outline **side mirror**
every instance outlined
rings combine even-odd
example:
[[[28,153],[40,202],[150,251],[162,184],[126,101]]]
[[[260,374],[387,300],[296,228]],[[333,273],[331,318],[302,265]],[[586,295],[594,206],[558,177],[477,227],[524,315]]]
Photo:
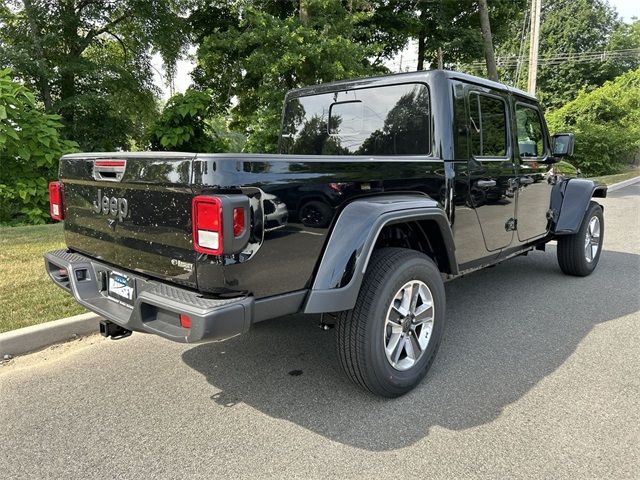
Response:
[[[564,133],[553,135],[553,144],[552,148],[554,157],[564,157],[573,155],[574,151],[574,142],[575,144],[574,134],[570,133]]]

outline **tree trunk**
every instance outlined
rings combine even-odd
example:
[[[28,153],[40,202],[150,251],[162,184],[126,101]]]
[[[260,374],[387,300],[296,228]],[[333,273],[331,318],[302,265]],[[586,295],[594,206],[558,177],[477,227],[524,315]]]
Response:
[[[76,82],[75,70],[83,50],[79,33],[79,19],[75,10],[75,6],[73,1],[68,1],[62,6],[63,12],[62,39],[67,59],[60,70],[60,96],[61,103],[60,114],[68,130],[71,134],[75,128],[75,110]]]
[[[499,81],[496,64],[489,18],[487,0],[479,0],[478,2],[480,18],[480,22],[483,40],[487,70],[489,79],[496,81]]]
[[[426,31],[425,24],[427,13],[426,7],[420,11],[419,20],[419,28],[417,42],[418,40],[418,51],[417,70],[419,71],[424,70],[425,51],[426,41]]]
[[[48,76],[46,71],[47,69],[46,62],[43,51],[40,32],[36,20],[37,13],[34,10],[31,0],[23,0],[24,10],[28,20],[29,28],[29,32],[34,45],[35,52],[37,57],[38,75],[37,83],[39,87],[42,99],[46,110],[50,111],[52,107],[52,99]]]
[[[299,18],[300,22],[304,25],[307,25],[309,17],[309,14],[307,0],[299,0]]]
[[[425,47],[425,37],[424,32],[420,31],[418,38],[418,53],[417,70],[419,71],[424,70]]]

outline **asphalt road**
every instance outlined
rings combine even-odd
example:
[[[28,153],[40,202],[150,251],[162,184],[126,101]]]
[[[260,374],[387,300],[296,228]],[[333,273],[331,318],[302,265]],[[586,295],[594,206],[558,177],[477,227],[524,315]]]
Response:
[[[0,367],[0,478],[427,478],[638,478],[640,469],[640,184],[617,191],[605,200],[605,248],[597,271],[588,278],[563,277],[557,266],[554,246],[446,284],[448,307],[446,337],[430,373],[418,390],[394,401],[376,399],[352,386],[340,372],[333,348],[333,333],[317,329],[317,317],[294,316],[258,324],[248,335],[224,343],[186,346],[139,334],[118,342],[92,337],[14,360]]]

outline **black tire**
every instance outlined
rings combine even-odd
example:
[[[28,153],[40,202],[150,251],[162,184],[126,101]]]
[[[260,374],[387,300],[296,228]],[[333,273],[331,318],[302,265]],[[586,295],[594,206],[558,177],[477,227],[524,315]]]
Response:
[[[383,248],[373,252],[354,309],[339,313],[336,328],[337,342],[337,352],[342,368],[352,381],[374,394],[386,397],[397,397],[406,393],[415,387],[426,374],[436,355],[444,331],[445,311],[445,292],[441,275],[435,263],[428,257],[420,252],[401,248]],[[386,328],[385,320],[396,295],[406,283],[416,279],[427,285],[433,300],[434,309],[431,335],[423,352],[412,367],[401,372],[393,367],[385,352]]]
[[[332,208],[327,204],[320,201],[312,200],[302,205],[300,209],[300,219],[302,224],[307,227],[324,228],[330,224],[333,214]]]
[[[595,269],[598,263],[602,249],[604,234],[604,227],[603,212],[601,206],[592,201],[585,215],[579,230],[575,234],[558,237],[558,241],[557,256],[559,265],[564,274],[576,276],[586,276],[592,273]],[[597,252],[593,255],[591,261],[587,260],[586,247],[587,235],[590,235],[589,228],[590,223],[595,217],[599,223],[599,235],[597,248]]]

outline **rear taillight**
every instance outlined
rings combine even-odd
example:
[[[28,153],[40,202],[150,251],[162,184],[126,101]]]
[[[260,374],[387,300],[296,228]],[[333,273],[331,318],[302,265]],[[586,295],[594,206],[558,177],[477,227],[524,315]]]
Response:
[[[59,221],[63,220],[63,205],[62,201],[63,197],[62,192],[62,185],[60,181],[49,182],[50,215],[53,220]]]
[[[210,255],[234,254],[242,251],[246,246],[249,240],[250,227],[249,220],[249,197],[242,195],[201,195],[193,198],[192,205],[193,240],[194,249],[198,252]]]
[[[245,229],[245,211],[243,207],[238,207],[233,209],[233,229],[234,237],[238,238],[244,233]]]
[[[192,205],[193,238],[194,248],[197,252],[213,255],[221,255],[223,250],[223,227],[222,202],[217,197],[207,196],[197,196],[193,198]]]

